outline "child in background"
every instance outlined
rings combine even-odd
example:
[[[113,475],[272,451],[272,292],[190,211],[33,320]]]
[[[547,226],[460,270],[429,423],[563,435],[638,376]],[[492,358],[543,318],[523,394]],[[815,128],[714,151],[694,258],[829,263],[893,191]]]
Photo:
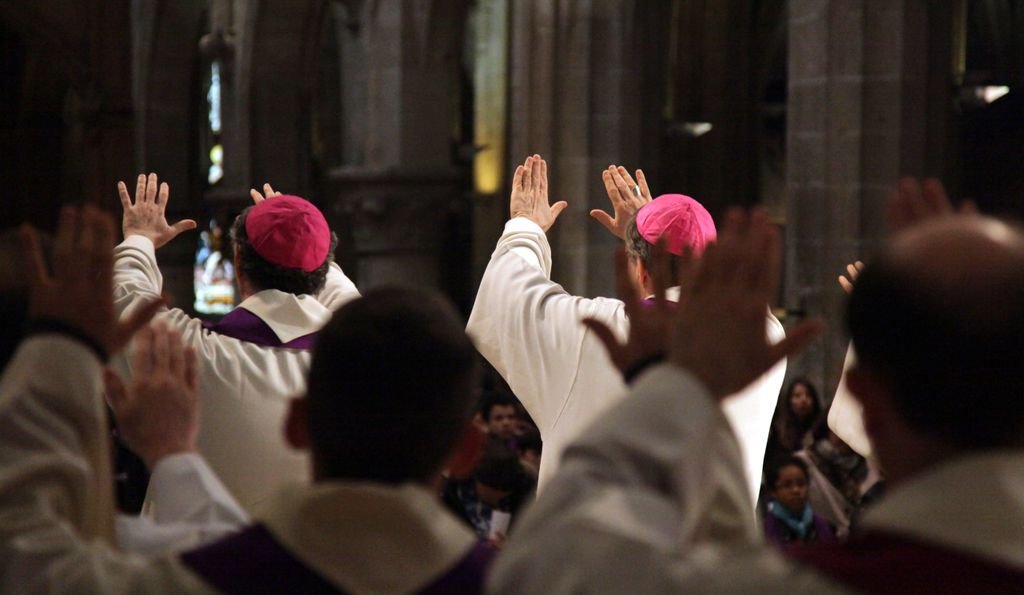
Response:
[[[835,541],[834,533],[826,521],[812,510],[808,500],[809,478],[807,465],[797,457],[786,457],[775,462],[769,470],[767,478],[772,499],[769,504],[763,522],[766,540],[781,545],[800,543],[830,543]]]

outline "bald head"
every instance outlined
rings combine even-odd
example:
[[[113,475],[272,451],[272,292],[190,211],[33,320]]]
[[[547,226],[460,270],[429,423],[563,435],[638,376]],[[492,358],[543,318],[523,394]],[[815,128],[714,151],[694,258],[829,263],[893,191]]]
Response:
[[[1005,316],[1013,314],[1006,309],[1021,306],[1010,299],[1024,277],[1024,238],[1018,230],[1002,222],[985,217],[947,217],[909,230],[893,238],[883,257],[909,281],[919,285],[923,291],[941,301],[945,309],[958,310],[964,323],[975,324],[985,321],[1001,324]]]
[[[1024,340],[1024,235],[1009,225],[985,217],[948,217],[915,227],[893,238],[876,261],[868,265],[859,279],[849,302],[848,319],[849,330],[862,366],[885,380],[894,393],[895,404],[909,426],[960,449],[983,449],[1021,444],[1024,426]]]

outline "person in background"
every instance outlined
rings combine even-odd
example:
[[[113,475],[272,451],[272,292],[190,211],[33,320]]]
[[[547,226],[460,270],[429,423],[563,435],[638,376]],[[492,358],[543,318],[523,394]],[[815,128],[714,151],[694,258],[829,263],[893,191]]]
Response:
[[[814,512],[808,500],[808,492],[809,478],[807,465],[799,458],[791,457],[777,461],[770,469],[766,479],[770,490],[771,498],[763,519],[763,526],[767,540],[778,545],[822,543],[830,543],[835,541],[834,533],[828,523],[820,516]]]
[[[487,432],[491,437],[504,442],[514,448],[517,432],[517,401],[509,395],[498,391],[490,391],[484,395],[481,410],[482,418],[487,428]]]
[[[503,547],[508,532],[509,520],[516,515],[532,494],[534,483],[521,464],[517,453],[499,441],[491,440],[485,446],[480,461],[470,476],[462,479],[451,477],[446,483],[442,492],[442,499],[446,507],[476,533],[478,538],[498,548]]]

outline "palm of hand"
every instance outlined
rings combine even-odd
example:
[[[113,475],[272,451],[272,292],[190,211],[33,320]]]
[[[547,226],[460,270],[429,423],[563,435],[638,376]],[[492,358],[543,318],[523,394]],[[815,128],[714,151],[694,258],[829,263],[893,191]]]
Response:
[[[559,215],[567,206],[566,201],[559,201],[553,205],[549,205],[548,192],[547,164],[538,154],[527,158],[523,165],[518,167],[514,175],[510,200],[510,214],[512,218],[523,217],[529,219],[546,231],[551,227]]]
[[[141,235],[151,240],[157,249],[162,246],[184,231],[196,228],[195,220],[185,219],[172,225],[168,223],[165,214],[170,189],[166,183],[158,184],[157,174],[150,174],[147,178],[144,174],[138,177],[134,202],[129,195],[124,182],[118,182],[118,190],[123,209],[122,230],[125,237],[132,235]]]

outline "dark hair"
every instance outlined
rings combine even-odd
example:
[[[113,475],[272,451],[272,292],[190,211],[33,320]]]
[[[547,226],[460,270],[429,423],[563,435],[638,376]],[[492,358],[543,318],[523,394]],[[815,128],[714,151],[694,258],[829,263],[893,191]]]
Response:
[[[385,287],[372,290],[338,310],[318,337],[310,371],[307,397],[310,439],[318,471],[325,477],[395,483],[427,480],[438,471],[472,415],[478,379],[477,353],[464,331],[464,324],[448,301],[435,292],[422,289]]]
[[[632,258],[640,260],[648,271],[652,270],[651,254],[653,245],[646,240],[639,232],[636,222],[636,216],[634,215],[627,225],[625,241],[626,253]],[[677,279],[681,258],[673,254],[668,254],[669,266],[669,271],[672,279]]]
[[[515,492],[523,488],[528,479],[517,454],[504,444],[495,440],[489,440],[486,445],[480,461],[474,473],[475,480],[484,485],[501,491]]]
[[[787,467],[794,466],[801,469],[805,478],[809,480],[809,470],[807,465],[800,457],[790,456],[786,457],[781,457],[773,461],[768,470],[766,475],[767,485],[769,489],[774,490],[782,470]]]
[[[536,428],[532,427],[524,431],[516,440],[520,452],[531,451],[541,454],[542,452],[542,439],[539,432]]]
[[[776,412],[775,426],[781,446],[791,452],[803,449],[803,439],[810,432],[815,441],[826,438],[828,434],[822,407],[816,387],[806,377],[799,377],[792,380],[787,386],[780,399],[779,407]],[[811,414],[802,419],[796,417],[791,408],[791,397],[795,388],[800,385],[804,386],[812,400],[813,410]]]
[[[490,390],[484,392],[481,401],[480,412],[484,421],[490,421],[490,416],[494,407],[499,406],[509,406],[515,408],[518,414],[517,400],[512,396],[499,390]]]
[[[860,366],[880,376],[893,391],[894,403],[906,423],[917,430],[962,449],[975,450],[1021,444],[1024,439],[1024,398],[1020,398],[1024,379],[1024,275],[1006,276],[982,288],[962,283],[952,290],[935,291],[917,280],[906,265],[900,266],[890,255],[884,255],[866,267],[858,279],[847,307],[847,324]]]
[[[321,266],[312,272],[307,272],[300,269],[282,267],[269,262],[258,254],[248,240],[245,223],[249,210],[253,207],[247,207],[235,220],[230,231],[233,246],[239,255],[239,269],[254,286],[262,290],[273,289],[298,295],[315,294],[323,289],[330,264],[333,260],[338,241],[336,235],[332,230],[330,246],[327,257]]]

